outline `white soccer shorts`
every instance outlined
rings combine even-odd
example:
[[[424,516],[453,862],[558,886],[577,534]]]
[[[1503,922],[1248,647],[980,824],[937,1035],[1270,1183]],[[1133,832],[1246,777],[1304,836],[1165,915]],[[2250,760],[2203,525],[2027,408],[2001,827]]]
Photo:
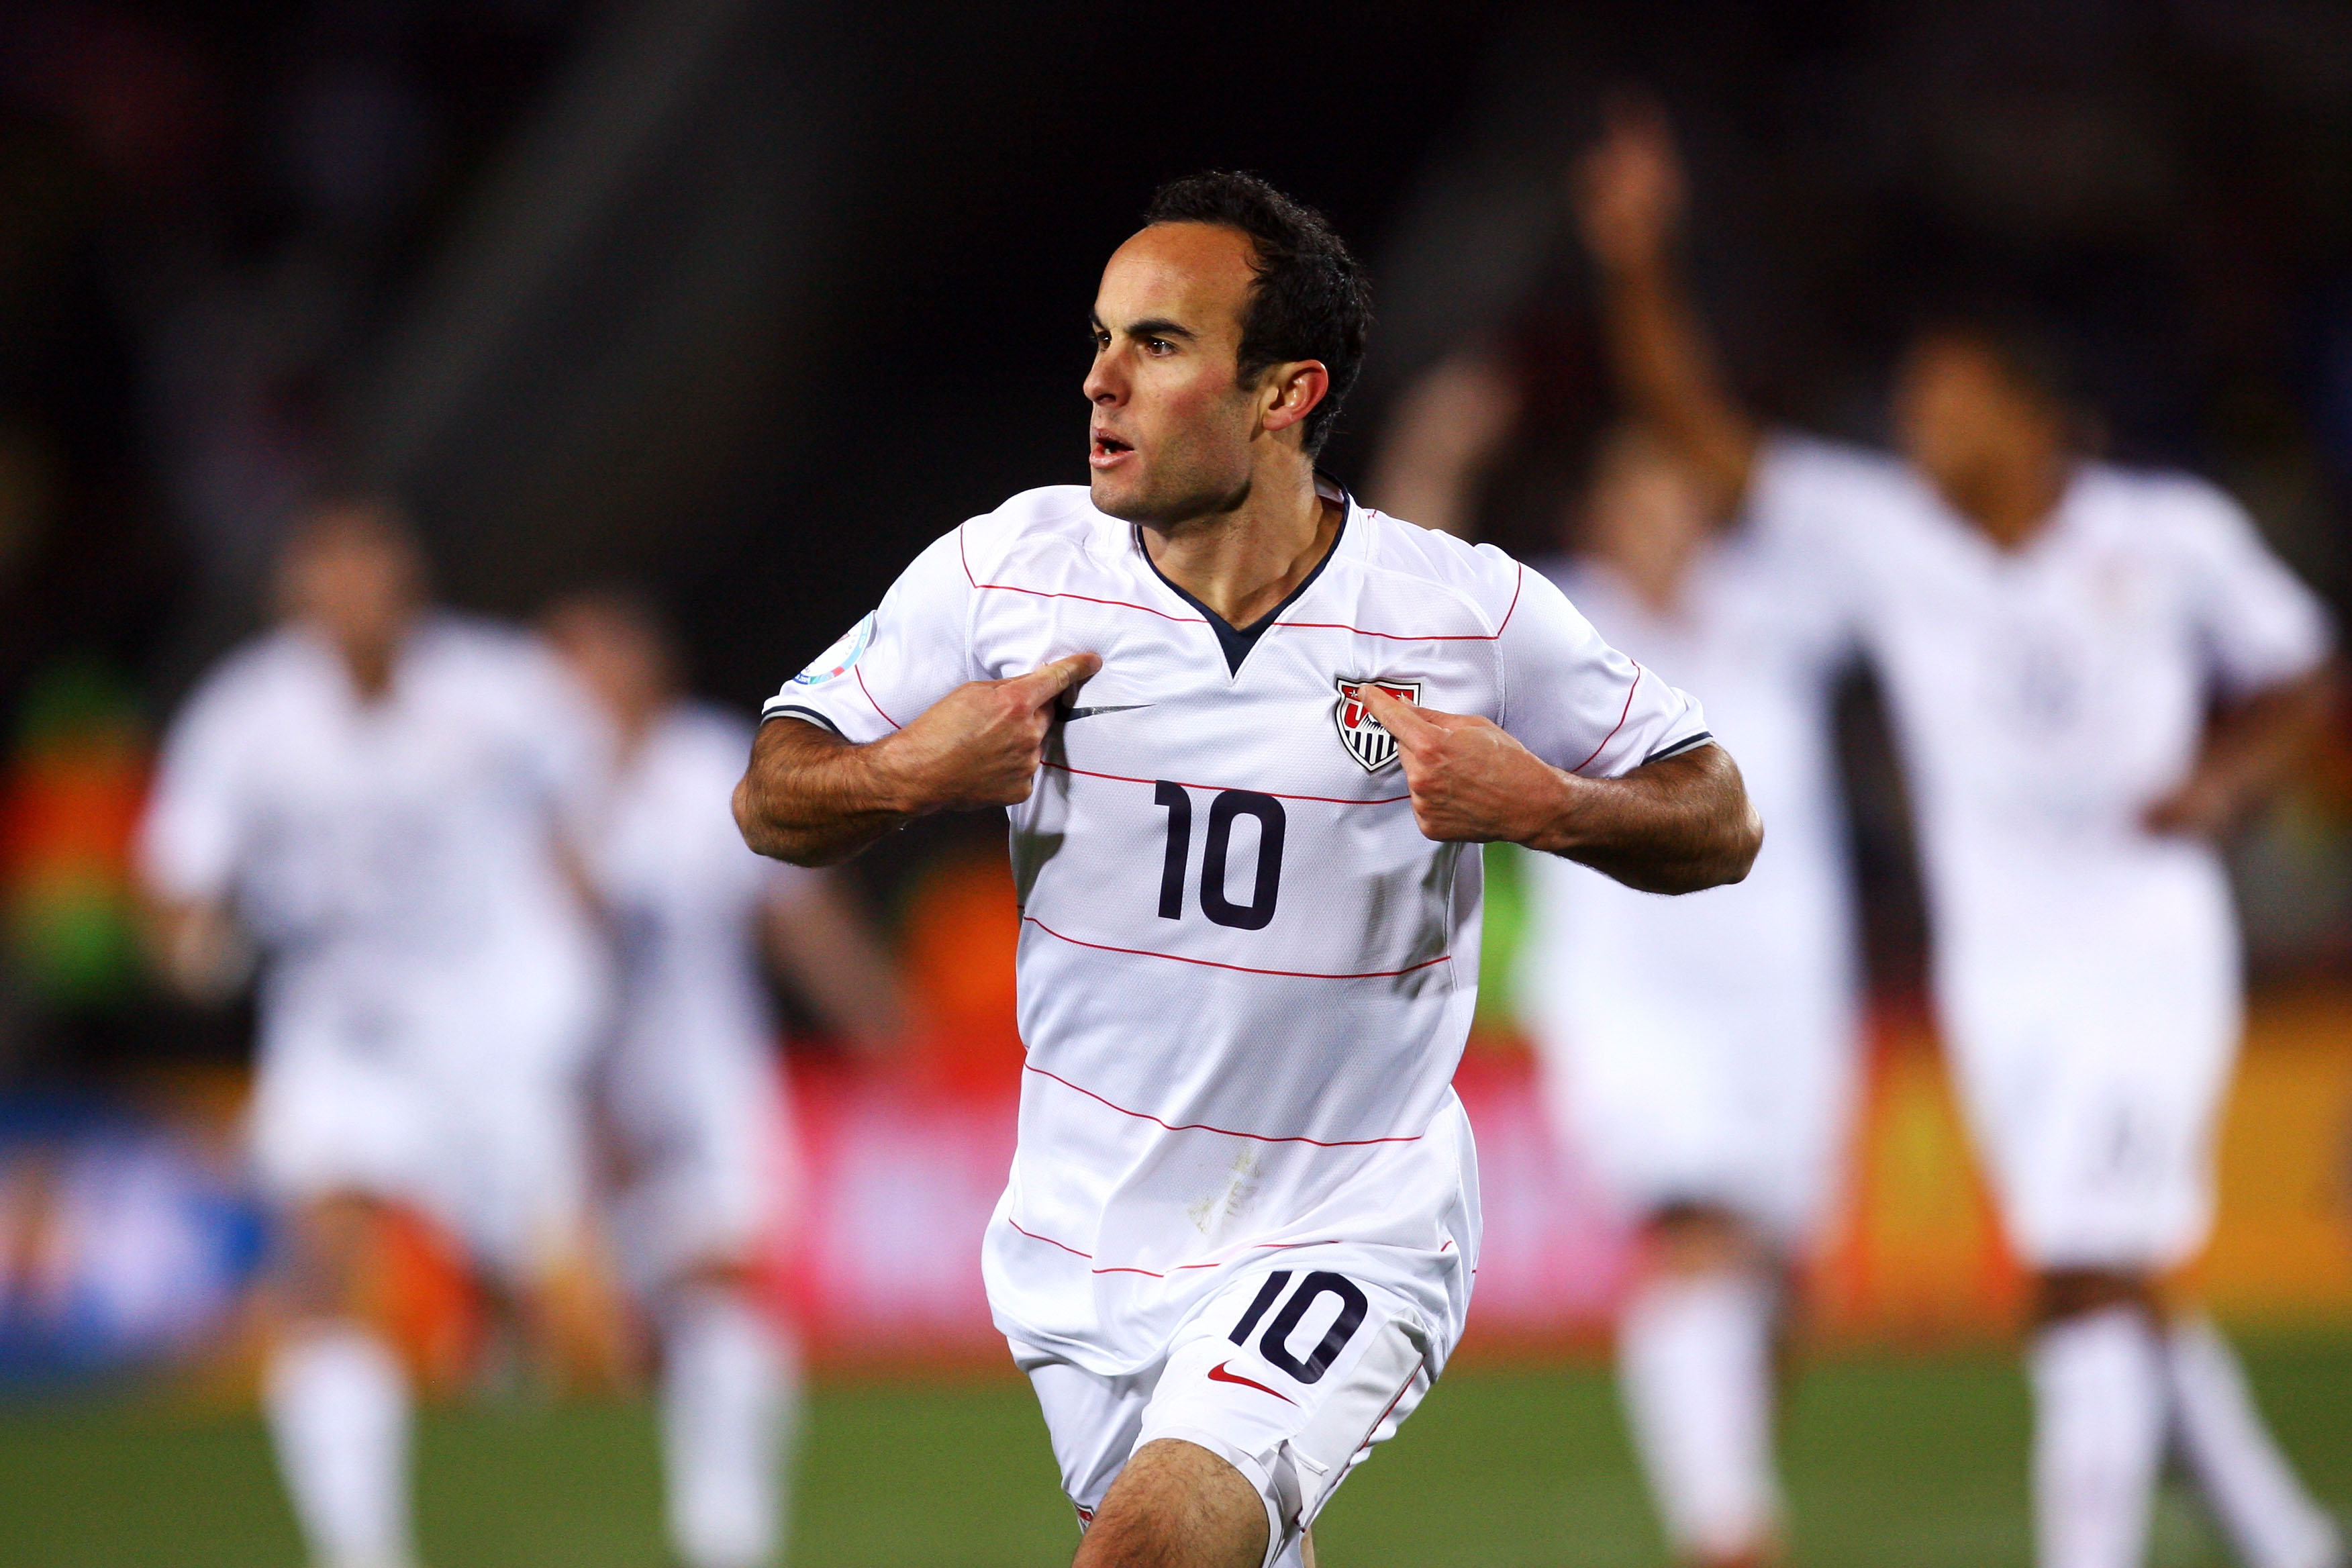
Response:
[[[1811,1027],[1770,1026],[1778,1019],[1742,1026],[1699,1010],[1680,1008],[1656,1016],[1654,1027],[1611,1030],[1546,1027],[1541,1042],[1543,1093],[1555,1131],[1590,1163],[1613,1204],[1633,1221],[1676,1204],[1716,1205],[1748,1219],[1781,1247],[1800,1251],[1812,1242],[1832,1212],[1840,1185],[1857,1079],[1859,1052],[1847,1019],[1831,1017]]]
[[[583,1110],[572,1079],[559,1073],[502,1074],[372,1057],[339,1040],[283,1041],[264,1056],[249,1118],[249,1135],[262,1190],[277,1203],[296,1205],[350,1192],[415,1208],[450,1231],[478,1261],[511,1283],[525,1282],[578,1238],[586,1199]]]
[[[2162,1271],[2184,1262],[2201,1247],[2210,1231],[2214,1202],[2214,1136],[2235,1056],[2234,1030],[2150,1032],[2137,1050],[2125,1041],[2049,1038],[2031,1033],[1954,1039],[1951,1058],[1972,1132],[2012,1246],[2029,1268]]]
[[[1189,1441],[1224,1458],[1257,1489],[1268,1518],[1267,1568],[1297,1563],[1303,1536],[1349,1469],[1396,1432],[1430,1388],[1436,1348],[1422,1318],[1402,1295],[1361,1276],[1295,1263],[1256,1268],[1237,1276],[1180,1327],[1160,1363],[1133,1373],[1109,1378],[1015,1342],[1013,1355],[1036,1389],[1066,1492],[1083,1524],[1089,1523],[1133,1451],[1162,1438]]]
[[[700,1264],[739,1261],[761,1245],[787,1198],[789,1121],[782,1076],[764,1043],[710,1037],[647,1040],[625,1047],[608,1083],[611,1112],[633,1174],[614,1203],[614,1229],[631,1284],[644,1293],[656,1289]]]

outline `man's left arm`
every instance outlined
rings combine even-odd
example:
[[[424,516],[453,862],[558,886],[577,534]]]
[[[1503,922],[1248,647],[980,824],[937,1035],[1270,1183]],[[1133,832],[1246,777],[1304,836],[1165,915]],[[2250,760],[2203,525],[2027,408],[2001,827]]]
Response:
[[[1484,718],[1439,712],[1412,706],[1374,687],[1364,689],[1373,713],[1396,739],[1418,826],[1433,841],[1514,842],[1578,861],[1640,890],[1675,895],[1744,879],[1762,843],[1763,826],[1730,754],[1712,742],[1638,766],[1616,778],[1586,778],[1543,762],[1501,727]]]
[[[2247,817],[2305,755],[2328,721],[2342,689],[2339,663],[2332,659],[2306,674],[2263,689],[2222,709],[2209,722],[2195,765],[2184,781],[2147,807],[2141,820],[2151,833],[2210,838],[2221,838]]]
[[[2195,762],[2183,780],[2142,810],[2142,824],[2150,832],[2210,838],[2221,837],[2247,817],[2305,756],[2331,717],[2341,689],[2328,613],[2315,595],[2270,550],[2245,510],[2219,490],[2192,480],[2177,480],[2154,492],[2156,521],[2166,526],[2180,552],[2195,635],[2210,658],[2209,676],[2221,696],[2204,730]]]

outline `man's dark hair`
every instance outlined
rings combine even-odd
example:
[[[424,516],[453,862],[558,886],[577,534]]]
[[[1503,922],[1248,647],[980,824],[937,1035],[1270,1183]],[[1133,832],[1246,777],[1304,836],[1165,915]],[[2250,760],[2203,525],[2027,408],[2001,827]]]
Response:
[[[1329,391],[1303,424],[1303,447],[1309,458],[1319,452],[1362,365],[1371,319],[1370,290],[1360,267],[1324,216],[1250,174],[1215,170],[1176,180],[1160,187],[1144,216],[1145,224],[1202,223],[1235,229],[1251,240],[1255,281],[1244,316],[1236,374],[1246,386],[1277,363],[1319,360],[1328,372]]]
[[[1989,354],[2015,385],[2037,395],[2069,419],[2089,416],[2095,402],[2090,392],[2083,346],[2067,324],[2038,302],[2017,292],[1951,289],[1919,298],[1910,310],[1908,339],[1913,344],[1937,339],[1967,343]]]

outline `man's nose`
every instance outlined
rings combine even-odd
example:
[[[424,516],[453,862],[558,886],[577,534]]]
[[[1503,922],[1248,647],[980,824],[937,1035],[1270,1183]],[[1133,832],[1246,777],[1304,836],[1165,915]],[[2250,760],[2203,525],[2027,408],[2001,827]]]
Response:
[[[1115,363],[1108,354],[1097,358],[1084,383],[1083,392],[1090,402],[1099,405],[1111,405],[1122,401],[1125,390],[1123,379],[1118,375],[1114,368]]]

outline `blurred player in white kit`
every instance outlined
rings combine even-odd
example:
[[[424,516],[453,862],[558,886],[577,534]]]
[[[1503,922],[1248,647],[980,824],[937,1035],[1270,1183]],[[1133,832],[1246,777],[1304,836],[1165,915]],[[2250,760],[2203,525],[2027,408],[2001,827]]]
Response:
[[[2321,1568],[2344,1561],[2336,1524],[2305,1494],[2263,1427],[2230,1350],[2204,1317],[2166,1300],[2166,1277],[2201,1247],[2211,1223],[2213,1131],[2242,1026],[2237,936],[2224,870],[2213,844],[2294,760],[2326,715],[2333,690],[2330,626],[2318,602],[2266,550],[2242,510],[2200,480],[2088,461],[2063,374],[2044,339],[1995,313],[1927,320],[1901,363],[1894,411],[1902,458],[1759,429],[1727,392],[1670,260],[1682,187],[1679,163],[1660,116],[1621,111],[1588,165],[1582,213],[1621,374],[1633,403],[1709,481],[1720,514],[1834,561],[1853,625],[1878,666],[1913,788],[1935,935],[1933,973],[1941,1024],[1969,1121],[2011,1241],[2036,1278],[2030,1370],[2036,1406],[2033,1469],[2038,1556],[2044,1568],[2129,1568],[2143,1559],[2152,1491],[2169,1437],[2241,1557],[2255,1568]]]
[[[1619,1379],[1635,1442],[1669,1539],[1681,1561],[1728,1568],[1777,1555],[1780,1500],[1772,1459],[1777,1350],[1792,1309],[1790,1268],[1818,1239],[1837,1197],[1857,1066],[1853,914],[1832,745],[1832,686],[1850,650],[1835,599],[1822,591],[1822,563],[1779,541],[1720,531],[1703,483],[1654,433],[1631,425],[1611,430],[1599,445],[1573,555],[1545,565],[1565,594],[1629,654],[1706,692],[1710,728],[1733,752],[1769,833],[1769,846],[1743,883],[1670,900],[1649,897],[1554,856],[1526,858],[1532,912],[1516,989],[1539,1049],[1548,1107],[1566,1142],[1588,1161],[1618,1210],[1643,1228],[1642,1272],[1620,1311]],[[1392,438],[1414,452],[1498,453],[1519,398],[1497,367],[1470,357],[1439,367]],[[1442,460],[1412,479],[1446,516],[1466,517],[1476,471]]]
[[[193,988],[217,987],[239,931],[260,951],[259,1042],[250,1136],[258,1179],[282,1213],[276,1295],[281,1316],[265,1378],[270,1433],[312,1560],[323,1568],[406,1568],[413,1561],[407,1477],[409,1397],[403,1368],[366,1317],[369,1247],[385,1205],[421,1211],[462,1244],[478,1269],[528,1312],[548,1308],[551,1285],[584,1258],[585,1190],[582,1076],[604,1015],[606,958],[567,857],[605,770],[601,731],[584,696],[535,638],[428,609],[420,547],[390,505],[363,498],[318,507],[291,536],[278,567],[283,625],[230,657],[195,690],[169,734],[139,847],[168,967]]]
[[[801,1404],[797,1345],[761,1297],[761,1247],[772,1243],[793,1193],[789,1110],[776,1058],[777,1027],[761,969],[764,946],[838,1033],[854,1040],[887,1041],[898,1033],[899,1004],[891,970],[831,876],[761,859],[744,846],[728,805],[752,734],[750,721],[683,697],[674,646],[658,614],[635,595],[610,591],[565,599],[547,616],[549,636],[605,711],[614,735],[614,773],[588,843],[589,876],[612,928],[618,956],[614,1039],[598,1083],[625,1172],[614,1226],[624,1269],[659,1335],[662,1439],[671,1543],[685,1568],[755,1568],[781,1558],[789,1497],[780,1489]]]
[[[1312,1563],[1311,1524],[1343,1479],[1411,1415],[1460,1335],[1480,1241],[1475,1150],[1452,1080],[1475,1002],[1481,842],[1502,838],[1574,857],[1656,891],[1686,891],[1743,876],[1760,836],[1736,770],[1689,698],[1607,646],[1553,585],[1508,559],[1360,507],[1313,462],[1362,358],[1370,312],[1357,264],[1322,218],[1250,176],[1216,173],[1171,184],[1105,268],[1090,323],[1088,485],[1032,489],[936,541],[863,622],[771,700],[736,811],[753,847],[803,865],[839,862],[914,817],[950,806],[1008,805],[1023,921],[1017,988],[1026,1056],[1014,1166],[982,1247],[994,1318],[1036,1391],[1066,1491],[1083,1523],[1082,1568],[1236,1568]]]

